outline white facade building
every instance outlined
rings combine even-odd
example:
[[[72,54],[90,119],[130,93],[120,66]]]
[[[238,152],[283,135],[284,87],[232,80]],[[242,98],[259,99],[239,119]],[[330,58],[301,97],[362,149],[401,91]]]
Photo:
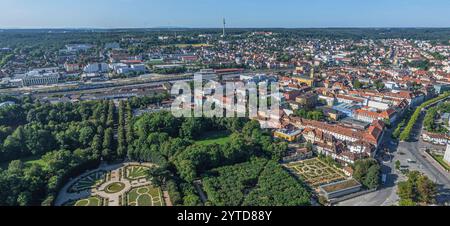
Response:
[[[201,76],[202,80],[213,80],[215,81],[219,79],[218,75],[217,74],[213,69],[203,69],[198,72],[194,74],[194,77]]]
[[[83,70],[85,73],[104,73],[108,71],[108,64],[104,63],[95,63],[91,64],[86,65]]]
[[[71,45],[66,45],[66,48],[68,52],[75,52],[82,51],[86,51],[92,48],[94,46],[87,44],[69,44]]]
[[[46,85],[57,84],[59,80],[59,74],[55,73],[50,73],[46,74],[38,75],[27,76],[22,79],[23,85],[24,86],[44,85]]]
[[[450,144],[447,144],[447,148],[445,153],[444,160],[445,161],[449,164],[450,164]]]

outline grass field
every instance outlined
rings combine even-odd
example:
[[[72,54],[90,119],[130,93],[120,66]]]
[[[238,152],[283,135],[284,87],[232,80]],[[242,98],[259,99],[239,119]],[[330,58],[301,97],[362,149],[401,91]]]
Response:
[[[443,167],[447,170],[449,170],[450,172],[450,165],[448,164],[444,161],[444,157],[443,155],[439,155],[431,154],[434,159]]]
[[[195,142],[195,144],[204,145],[218,144],[221,145],[226,143],[231,140],[230,139],[229,133],[225,131],[221,132],[212,133],[207,136],[202,137]]]
[[[317,158],[313,158],[315,159],[310,159],[294,163],[287,164],[287,168],[288,168],[301,178],[309,185],[314,188],[323,185],[347,179],[344,173],[336,167],[329,165]]]
[[[152,186],[143,186],[145,187],[140,187],[132,189],[127,195],[127,206],[163,206],[164,204],[161,193],[161,190]]]
[[[106,178],[106,172],[104,171],[99,171],[92,173],[80,179],[71,186],[68,190],[68,191],[73,193],[93,188],[105,182]]]
[[[130,180],[136,180],[147,177],[149,168],[144,166],[127,166],[125,169],[126,174],[126,178]]]
[[[88,198],[75,201],[70,202],[65,204],[65,206],[102,206],[103,204],[103,199],[99,197],[93,196]]]
[[[34,165],[38,165],[42,167],[46,167],[48,164],[44,161],[42,160],[40,156],[31,156],[33,157],[28,157],[20,159],[24,164],[27,167]],[[4,162],[0,163],[0,168],[3,169],[7,169],[11,161],[7,161],[9,162]]]

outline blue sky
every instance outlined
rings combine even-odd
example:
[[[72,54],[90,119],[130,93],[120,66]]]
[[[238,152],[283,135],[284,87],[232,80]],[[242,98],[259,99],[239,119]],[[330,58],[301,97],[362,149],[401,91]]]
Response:
[[[177,26],[186,27],[220,27],[222,18],[226,16],[229,27],[284,27],[288,28],[313,27],[450,27],[450,0],[445,0],[0,0],[0,28],[85,28],[89,27],[104,28]]]

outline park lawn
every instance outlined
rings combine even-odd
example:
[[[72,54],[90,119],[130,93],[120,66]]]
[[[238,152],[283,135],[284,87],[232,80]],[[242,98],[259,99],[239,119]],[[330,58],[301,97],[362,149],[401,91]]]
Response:
[[[33,165],[38,165],[42,167],[46,167],[48,164],[44,161],[42,160],[40,156],[33,156],[29,157],[18,159],[23,162],[26,167],[29,167]],[[11,161],[6,161],[8,162],[4,162],[0,163],[0,168],[6,170],[8,167]]]
[[[445,162],[444,160],[444,156],[440,155],[438,155],[432,154],[432,156],[441,166],[445,168],[445,169],[450,171],[450,165]]]
[[[230,141],[230,136],[228,132],[224,131],[220,132],[210,133],[209,135],[205,136],[204,136],[196,141],[195,144],[202,145],[206,145],[217,144],[222,145]]]

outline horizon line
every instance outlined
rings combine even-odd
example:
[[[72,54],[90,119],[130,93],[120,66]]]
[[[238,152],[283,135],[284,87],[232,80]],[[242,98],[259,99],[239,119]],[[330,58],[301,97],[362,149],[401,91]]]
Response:
[[[168,26],[158,26],[154,27],[3,27],[5,28],[0,27],[0,30],[110,30],[133,29],[219,29],[223,29],[223,27],[198,27]],[[319,27],[227,27],[227,29],[450,29],[450,27],[440,26],[326,26],[322,27],[318,26]]]

